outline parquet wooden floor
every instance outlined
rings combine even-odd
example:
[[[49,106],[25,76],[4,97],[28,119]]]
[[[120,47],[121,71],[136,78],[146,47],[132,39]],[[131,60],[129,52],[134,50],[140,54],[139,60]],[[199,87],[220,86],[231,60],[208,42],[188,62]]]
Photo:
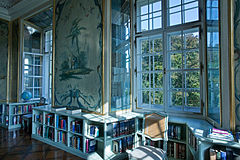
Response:
[[[36,140],[32,139],[30,139],[30,136],[23,130],[8,131],[8,130],[1,128],[0,129],[0,160],[82,160],[82,159],[76,156],[59,149]]]

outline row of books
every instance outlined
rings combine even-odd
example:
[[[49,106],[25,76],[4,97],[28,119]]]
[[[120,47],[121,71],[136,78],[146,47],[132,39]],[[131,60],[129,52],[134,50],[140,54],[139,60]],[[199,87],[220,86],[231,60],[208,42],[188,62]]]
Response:
[[[107,136],[116,137],[123,135],[130,134],[134,133],[135,131],[135,119],[130,119],[132,120],[127,120],[119,122],[117,122],[110,124],[107,125]]]
[[[134,146],[133,147],[134,143],[134,136],[127,136],[129,137],[125,137],[118,140],[114,140],[113,143],[113,147],[112,151],[117,154],[117,153],[121,153],[126,151],[127,149],[131,150]]]
[[[56,117],[56,124],[57,128],[58,128],[66,130],[67,128],[67,117],[63,117],[58,115]]]
[[[71,131],[75,133],[80,133],[81,135],[82,131],[82,123],[84,122],[77,120],[73,121],[71,121],[70,126]]]
[[[99,127],[95,125],[88,125],[87,128],[87,134],[93,137],[98,137],[99,135]]]
[[[18,105],[20,106],[15,106],[13,109],[13,114],[18,114],[31,113],[32,111],[32,107],[34,106],[30,105]]]
[[[12,125],[22,124],[20,123],[22,123],[22,119],[21,116],[13,116],[12,119]]]
[[[97,148],[97,141],[93,139],[86,139],[86,153],[88,153],[95,152]]]
[[[198,150],[198,146],[197,139],[190,130],[189,132],[188,130],[188,142],[192,147],[192,149],[193,147],[196,152]]]
[[[46,114],[45,117],[45,121],[46,125],[50,126],[54,126],[54,114]]]
[[[66,139],[66,132],[62,131],[58,131],[57,136],[57,142],[60,142],[66,145],[67,140]]]
[[[54,141],[54,128],[48,127],[46,127],[45,130],[45,138],[49,138],[50,140]]]
[[[211,129],[210,130],[208,136],[210,138],[218,139],[223,140],[230,141],[234,141],[234,139],[233,134],[229,131],[219,129],[213,128]]]
[[[34,121],[36,122],[43,123],[43,116],[40,112],[40,114],[35,114],[34,117]]]
[[[181,140],[182,139],[181,134],[182,136],[182,127],[184,126],[179,125],[169,124],[168,127],[168,136],[170,139],[174,139]]]
[[[74,136],[70,137],[70,146],[76,149],[81,150],[82,150],[82,139],[83,141],[82,137],[77,136]]]
[[[176,159],[186,159],[186,145],[184,144],[173,142],[168,142],[167,147],[167,155],[170,157],[172,157]]]
[[[163,141],[162,140],[154,141],[148,138],[146,138],[146,145],[149,145],[154,147],[163,149]]]
[[[40,136],[42,136],[42,131],[43,133],[42,128],[42,126],[40,126],[36,128],[36,134]]]
[[[233,152],[230,150],[223,151],[221,150],[209,149],[210,160],[230,160],[234,159]]]

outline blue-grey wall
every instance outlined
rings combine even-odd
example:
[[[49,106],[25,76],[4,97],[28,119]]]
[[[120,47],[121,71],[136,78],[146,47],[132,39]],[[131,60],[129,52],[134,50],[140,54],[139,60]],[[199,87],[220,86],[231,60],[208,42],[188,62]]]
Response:
[[[7,73],[8,55],[8,22],[0,20],[0,58],[1,56],[0,61],[0,100],[6,100],[7,96]]]

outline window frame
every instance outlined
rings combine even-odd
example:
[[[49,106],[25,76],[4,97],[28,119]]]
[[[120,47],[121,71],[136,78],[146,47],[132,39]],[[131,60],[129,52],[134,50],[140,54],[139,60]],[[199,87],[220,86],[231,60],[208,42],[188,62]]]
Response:
[[[33,83],[32,87],[28,87],[33,91],[32,94],[32,99],[30,100],[40,100],[41,96],[42,97],[44,86],[43,73],[43,69],[44,65],[43,58],[44,58],[42,42],[43,42],[43,33],[42,29],[24,20],[21,26],[22,26],[22,44],[21,59],[22,63],[21,72],[22,77],[21,80],[21,89],[20,93],[22,93],[26,88],[24,86],[24,82],[25,82],[24,78],[26,77],[24,74],[24,68],[25,64],[24,59],[26,54],[29,55],[36,56],[40,56],[42,57],[42,61],[41,70],[40,72],[42,72],[41,75],[38,76],[34,75],[35,71],[34,71],[36,66],[34,65],[36,64],[32,64],[33,70],[33,75],[30,77],[33,78]],[[40,37],[40,47],[39,51],[40,53],[25,52],[24,49],[24,26],[28,26],[35,29],[40,32],[41,36]],[[37,79],[35,78],[40,78],[42,79],[40,87],[35,87],[35,83],[34,79]],[[37,89],[41,89],[41,91],[39,93],[39,98],[35,98],[34,93],[35,95],[34,90]],[[20,96],[19,98],[21,98]]]
[[[134,40],[133,49],[133,64],[135,71],[133,74],[133,83],[134,87],[133,98],[134,96],[133,109],[136,111],[144,112],[149,111],[161,111],[166,112],[172,114],[179,114],[196,115],[200,117],[204,114],[204,105],[203,107],[205,97],[202,95],[205,93],[205,89],[202,87],[205,86],[205,76],[203,68],[204,55],[203,51],[205,50],[204,45],[204,38],[202,38],[204,34],[203,32],[204,24],[204,16],[200,16],[204,7],[204,3],[199,0],[198,1],[198,19],[197,21],[180,24],[178,25],[168,26],[167,11],[168,13],[167,6],[167,2],[168,1],[164,0],[161,1],[162,5],[162,28],[146,31],[141,32],[137,32],[137,9],[136,0],[133,3],[135,7],[132,14],[133,16],[133,26],[135,26],[133,29],[133,42]],[[138,47],[137,42],[137,38],[152,36],[160,34],[162,34],[163,40],[163,53],[165,59],[164,59],[163,63],[165,69],[167,67],[166,63],[167,53],[167,33],[177,31],[181,31],[179,32],[186,30],[191,29],[194,28],[199,28],[199,58],[200,86],[200,111],[199,113],[193,112],[187,112],[183,110],[181,111],[177,111],[169,109],[169,106],[166,105],[167,99],[167,89],[164,89],[164,101],[163,108],[159,109],[149,109],[143,108],[140,106],[138,106],[138,88],[137,90],[138,85],[137,80],[138,82],[137,74],[138,70],[137,69],[137,60],[138,62],[137,53],[137,49]],[[164,88],[168,88],[166,83],[166,79],[167,75],[164,75],[164,84],[167,86]]]

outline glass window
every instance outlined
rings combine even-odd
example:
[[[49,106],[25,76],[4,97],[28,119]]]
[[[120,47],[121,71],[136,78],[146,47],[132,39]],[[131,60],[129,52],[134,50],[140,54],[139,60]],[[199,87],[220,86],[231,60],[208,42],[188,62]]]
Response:
[[[218,0],[208,0],[206,1],[207,5],[207,65],[208,63],[207,67],[208,87],[207,85],[208,91],[208,117],[219,123],[220,123],[221,114],[220,109],[221,102],[220,91],[220,60],[219,53],[220,55],[219,40],[219,31],[218,10]]]
[[[42,91],[42,84],[43,78],[42,80],[43,55],[41,52],[40,41],[41,43],[41,32],[40,32],[34,28],[27,25],[24,25],[24,43],[23,62],[23,90],[29,91],[33,94],[33,99],[38,99],[41,97]]]
[[[138,22],[137,28],[137,32],[141,32],[151,30],[162,28],[162,0],[147,0],[149,1],[143,0],[138,0],[137,3],[137,24]]]
[[[128,0],[120,0],[116,1],[112,1],[112,52],[111,63],[112,67],[111,78],[111,111],[113,112],[130,108],[130,103],[131,97],[130,99],[131,82],[130,71],[131,67],[130,46],[130,1]],[[145,9],[143,9],[144,11],[145,13]]]
[[[198,0],[168,0],[167,10],[168,18],[168,26],[172,26],[187,23],[197,21],[199,20],[199,4]]]
[[[136,25],[137,30],[136,35],[136,60],[137,76],[136,80],[137,92],[137,107],[146,109],[150,109],[170,111],[192,112],[199,113],[201,112],[201,93],[200,54],[200,38],[199,11],[199,0],[166,0],[166,8],[162,8],[163,1],[149,1],[137,0],[136,11]],[[158,30],[152,32],[155,28],[151,26],[151,13],[155,11],[155,10],[160,12],[161,20],[161,25]],[[159,4],[159,9],[153,9],[155,3]],[[177,29],[173,28],[174,25],[182,25]],[[191,24],[185,24],[191,22]]]

